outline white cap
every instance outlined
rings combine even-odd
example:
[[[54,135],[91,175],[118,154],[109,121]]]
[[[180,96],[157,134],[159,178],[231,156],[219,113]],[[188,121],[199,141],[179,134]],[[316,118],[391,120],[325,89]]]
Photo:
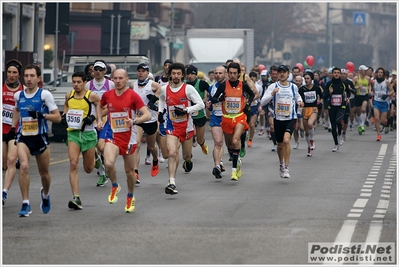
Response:
[[[96,61],[93,67],[93,68],[97,66],[103,68],[103,69],[107,69],[106,64],[102,63],[104,62],[98,61],[97,62]]]
[[[153,74],[151,72],[148,74],[148,78],[152,80],[154,79]]]
[[[341,73],[347,74],[348,72],[348,70],[343,68],[342,70],[341,68]]]
[[[368,68],[364,65],[360,65],[359,68],[359,70],[368,70]]]
[[[397,70],[392,70],[391,74],[393,75],[397,75]]]
[[[261,76],[267,76],[267,70],[263,70],[261,73]]]

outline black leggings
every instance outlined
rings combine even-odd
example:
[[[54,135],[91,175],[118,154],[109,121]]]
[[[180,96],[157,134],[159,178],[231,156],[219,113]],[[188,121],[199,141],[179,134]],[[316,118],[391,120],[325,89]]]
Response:
[[[337,108],[331,107],[332,108],[328,109],[330,122],[331,122],[332,130],[332,134],[334,141],[335,145],[338,145],[338,140],[337,136],[342,134],[342,122],[343,117],[337,121],[337,116],[340,116],[339,112],[342,108],[341,107]],[[337,133],[337,129],[338,127],[338,131]]]

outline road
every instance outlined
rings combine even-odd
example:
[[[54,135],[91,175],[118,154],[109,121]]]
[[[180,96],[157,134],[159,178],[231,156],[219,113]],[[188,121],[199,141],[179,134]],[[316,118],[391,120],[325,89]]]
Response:
[[[290,167],[291,179],[280,179],[277,154],[270,150],[272,143],[264,136],[255,135],[252,146],[243,160],[243,175],[237,183],[229,179],[231,166],[225,154],[226,171],[218,181],[211,173],[213,166],[212,155],[203,155],[199,146],[193,149],[194,168],[191,173],[186,174],[179,164],[176,180],[179,193],[171,197],[163,192],[168,180],[166,163],[162,163],[160,173],[155,177],[150,176],[150,166],[143,165],[145,149],[141,149],[140,173],[142,183],[135,188],[136,210],[132,215],[124,212],[124,197],[127,192],[121,157],[117,161],[118,177],[122,187],[119,201],[113,205],[107,203],[110,186],[96,187],[97,174],[84,174],[80,161],[80,193],[83,204],[83,211],[70,211],[67,206],[71,196],[68,174],[69,166],[65,143],[51,143],[51,167],[52,183],[51,190],[52,210],[46,215],[40,211],[40,180],[33,158],[31,164],[31,174],[30,199],[33,212],[28,218],[21,218],[17,216],[21,206],[21,199],[18,182],[14,182],[9,194],[9,198],[2,211],[3,239],[2,263],[6,265],[39,264],[71,264],[76,265],[93,264],[126,264],[130,265],[153,264],[308,264],[308,242],[396,242],[397,230],[397,203],[396,178],[397,172],[396,131],[382,135],[381,143],[375,141],[376,135],[371,125],[361,137],[356,131],[347,132],[347,140],[337,153],[332,152],[333,145],[332,136],[322,126],[318,126],[315,137],[316,150],[311,158],[306,156],[307,148],[305,139],[300,139],[299,150],[292,149]],[[207,130],[206,139],[211,151],[213,147],[211,135]]]

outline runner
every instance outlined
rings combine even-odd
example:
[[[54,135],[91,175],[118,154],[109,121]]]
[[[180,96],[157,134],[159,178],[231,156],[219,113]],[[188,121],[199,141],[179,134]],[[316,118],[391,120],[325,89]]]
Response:
[[[32,212],[29,199],[29,188],[30,184],[29,173],[29,165],[30,155],[35,156],[41,179],[42,186],[40,193],[42,201],[40,206],[43,213],[46,214],[51,210],[50,194],[49,194],[51,179],[49,172],[50,151],[49,144],[47,120],[58,124],[61,120],[61,116],[53,97],[51,93],[37,86],[41,78],[41,69],[35,65],[27,65],[23,71],[24,81],[26,85],[25,89],[14,93],[15,105],[11,129],[9,133],[9,139],[13,139],[15,126],[19,123],[16,140],[17,146],[17,152],[20,162],[19,182],[23,201],[19,216],[24,217],[29,216]]]
[[[371,85],[370,80],[368,76],[366,76],[366,72],[368,69],[364,64],[359,67],[359,75],[354,77],[353,82],[355,86],[356,92],[355,97],[356,117],[359,124],[358,127],[358,132],[360,136],[365,130],[364,126],[366,121],[367,114],[366,113],[367,104],[368,106],[369,95],[368,95],[371,89]]]
[[[79,180],[78,171],[79,157],[82,152],[84,172],[91,173],[95,166],[95,148],[97,144],[97,134],[93,124],[96,119],[94,115],[95,111],[92,107],[96,107],[100,101],[100,97],[91,91],[85,89],[86,80],[86,76],[84,72],[75,72],[72,76],[73,91],[66,93],[63,111],[62,122],[68,125],[67,132],[68,139],[67,137],[68,154],[70,162],[69,179],[73,198],[69,201],[68,206],[71,209],[76,210],[80,210],[83,208],[79,193]],[[101,113],[96,116],[101,117]]]
[[[304,130],[302,112],[302,108],[296,106],[296,109],[298,113],[297,116],[297,122],[295,123],[294,134],[293,132],[295,144],[293,147],[293,149],[298,149],[299,147],[299,131],[302,139],[304,136]],[[300,75],[296,75],[297,76],[294,76],[293,84],[294,82],[298,89],[299,88],[303,85],[302,82],[302,78],[304,78]],[[293,71],[296,70],[295,74],[301,74],[298,67],[294,67]]]
[[[244,113],[244,109],[250,110],[250,104],[254,99],[254,94],[251,88],[245,83],[237,79],[240,75],[241,68],[239,64],[235,62],[228,64],[227,70],[229,79],[220,85],[212,98],[212,104],[222,102],[222,108],[223,114],[221,126],[224,134],[226,146],[227,146],[233,164],[231,176],[231,180],[237,181],[242,176],[241,163],[241,159],[239,156],[241,145],[241,136],[245,130],[249,128],[247,121],[246,114]],[[244,94],[248,94],[248,100],[246,101]]]
[[[347,78],[348,76],[348,70],[346,69],[341,69],[341,79],[346,85],[346,86],[351,92],[350,96],[346,96],[349,98],[349,103],[350,104],[346,105],[346,109],[344,117],[344,122],[343,129],[342,133],[343,141],[346,141],[346,131],[348,127],[349,119],[351,115],[352,111],[352,104],[353,106],[353,113],[354,111],[354,95],[356,91],[355,91],[353,82]],[[352,127],[352,123],[351,126],[349,127]]]
[[[3,107],[2,118],[2,126],[3,138],[2,142],[3,148],[2,152],[3,162],[3,170],[6,170],[4,181],[4,185],[2,193],[2,202],[4,206],[7,199],[9,191],[15,177],[17,168],[16,164],[18,163],[17,154],[17,147],[15,143],[15,127],[12,131],[12,120],[14,111],[15,103],[14,95],[15,93],[24,89],[24,87],[19,79],[22,71],[22,64],[18,60],[12,59],[6,63],[5,73],[6,71],[6,80],[3,85],[2,94],[2,103]]]
[[[260,100],[259,98],[255,100],[253,100],[250,104],[250,112],[249,129],[249,133],[248,144],[247,142],[248,147],[252,147],[252,142],[255,132],[256,123],[258,116],[259,112],[258,109],[260,105]],[[261,84],[260,86],[257,82],[258,78],[258,74],[255,72],[250,72],[249,75],[250,79],[254,82],[254,84],[258,91],[259,95],[261,95],[263,90]]]
[[[136,136],[136,124],[143,123],[151,118],[151,115],[138,94],[126,87],[127,83],[129,79],[127,73],[124,69],[116,69],[113,74],[115,85],[115,89],[105,92],[102,97],[100,103],[97,107],[97,114],[101,113],[104,107],[107,106],[108,110],[107,120],[110,126],[106,128],[104,154],[106,170],[112,183],[111,191],[108,197],[109,204],[113,204],[117,202],[121,187],[117,180],[115,164],[117,156],[120,155],[123,157],[128,190],[126,201],[125,212],[134,212],[135,206],[134,188],[136,181],[133,165],[137,160],[134,153],[137,145]],[[97,126],[101,132],[104,127],[104,123],[100,119]],[[136,117],[136,111],[142,112],[142,116]]]
[[[304,76],[305,84],[299,88],[299,93],[304,101],[304,108],[302,109],[303,121],[305,132],[306,139],[308,146],[307,156],[309,157],[313,156],[311,151],[315,149],[314,139],[314,135],[315,127],[314,125],[317,118],[318,110],[318,106],[322,98],[322,90],[320,86],[312,83],[314,79],[314,76],[312,72],[305,72]]]
[[[385,74],[385,68],[379,67],[376,71],[376,77],[372,91],[372,94],[374,98],[373,102],[374,116],[375,125],[377,133],[377,137],[376,141],[381,141],[381,133],[380,124],[387,128],[389,133],[389,127],[387,118],[387,114],[389,109],[389,104],[390,96],[394,94],[394,91],[391,84],[389,82],[387,78],[386,80],[384,76]]]
[[[168,152],[168,169],[169,179],[168,184],[165,189],[166,194],[174,195],[178,193],[175,180],[177,168],[179,161],[179,147],[182,146],[182,152],[184,161],[183,168],[185,172],[189,172],[193,169],[192,154],[192,138],[194,134],[194,128],[192,118],[190,114],[200,110],[205,107],[203,100],[193,86],[184,83],[184,76],[186,72],[185,67],[182,63],[173,63],[169,68],[168,76],[171,80],[170,84],[162,86],[161,93],[159,100],[159,111],[166,109],[166,141]],[[158,119],[161,124],[165,122],[163,112],[159,112]]]
[[[281,65],[278,67],[279,81],[270,85],[261,100],[261,106],[268,104],[273,98],[274,104],[274,125],[277,142],[278,144],[277,151],[280,163],[280,178],[290,178],[289,167],[289,163],[291,151],[290,142],[291,136],[295,126],[296,118],[297,120],[296,103],[299,107],[303,107],[303,102],[296,85],[288,81],[289,73],[289,67],[286,65]]]

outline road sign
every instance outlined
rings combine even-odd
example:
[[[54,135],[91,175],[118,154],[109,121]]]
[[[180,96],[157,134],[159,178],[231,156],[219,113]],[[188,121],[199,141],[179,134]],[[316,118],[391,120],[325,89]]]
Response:
[[[323,55],[321,55],[317,56],[317,58],[316,63],[321,65],[325,63],[325,59]]]
[[[356,25],[366,25],[366,12],[353,12],[353,24]]]

